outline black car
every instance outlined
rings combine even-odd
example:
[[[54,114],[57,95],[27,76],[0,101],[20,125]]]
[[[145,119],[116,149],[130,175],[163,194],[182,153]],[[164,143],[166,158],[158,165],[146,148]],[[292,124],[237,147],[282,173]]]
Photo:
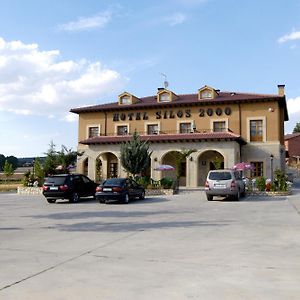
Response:
[[[101,203],[106,203],[110,200],[117,200],[127,204],[130,200],[135,198],[144,199],[145,197],[145,191],[144,187],[138,184],[133,180],[129,178],[111,178],[106,180],[99,186],[96,189],[95,197]]]
[[[49,203],[54,203],[58,199],[67,199],[71,202],[76,202],[82,197],[94,196],[97,185],[94,181],[91,180],[86,176],[79,174],[60,174],[56,175],[50,176],[46,178],[43,187],[43,194],[46,198]]]

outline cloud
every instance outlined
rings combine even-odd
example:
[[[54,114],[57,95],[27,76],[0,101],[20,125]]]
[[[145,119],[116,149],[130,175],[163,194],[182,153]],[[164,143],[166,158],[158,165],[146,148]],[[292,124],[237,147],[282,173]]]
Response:
[[[287,106],[289,114],[290,115],[295,114],[300,112],[300,96],[299,96],[295,98],[291,98],[287,100]]]
[[[278,43],[283,43],[294,40],[299,40],[300,38],[300,31],[292,31],[292,32],[283,36],[278,39]]]
[[[168,23],[170,27],[171,26],[175,26],[179,24],[181,24],[186,21],[186,15],[182,13],[175,13],[169,16],[164,18],[164,21]]]
[[[106,24],[110,22],[112,18],[112,12],[111,10],[107,10],[105,11],[97,14],[97,15],[89,17],[83,18],[85,17],[80,17],[75,21],[69,22],[58,26],[58,29],[64,31],[80,31],[93,29],[98,28],[103,28]]]
[[[83,59],[76,61],[71,60],[59,61],[60,54],[59,50],[42,51],[37,44],[26,44],[20,41],[6,41],[0,37],[0,111],[24,115],[37,115],[44,116],[48,118],[58,117],[60,119],[72,108],[84,105],[99,103],[104,96],[110,96],[120,91],[124,86],[128,79],[122,76],[116,71],[106,67],[99,61],[90,61]],[[65,120],[70,121],[70,116]]]

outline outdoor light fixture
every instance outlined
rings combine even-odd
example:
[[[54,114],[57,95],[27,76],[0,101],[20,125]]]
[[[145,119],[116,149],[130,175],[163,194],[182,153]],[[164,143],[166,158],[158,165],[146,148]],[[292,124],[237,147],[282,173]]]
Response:
[[[193,161],[193,157],[192,156],[188,159],[191,161]]]
[[[157,156],[156,158],[155,156],[154,161],[157,162],[158,160]]]

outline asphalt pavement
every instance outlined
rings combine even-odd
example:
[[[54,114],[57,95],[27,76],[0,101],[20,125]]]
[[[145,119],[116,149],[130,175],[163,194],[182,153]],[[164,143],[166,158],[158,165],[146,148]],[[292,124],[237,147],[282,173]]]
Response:
[[[14,194],[0,194],[0,299],[93,299],[126,300],[212,299],[233,300],[238,299],[287,300],[300,299],[300,184],[296,180],[293,194],[286,197],[248,196],[239,202],[229,201],[217,201],[207,202],[203,191],[186,191],[178,195],[149,197],[145,200],[134,201],[128,204],[100,204],[94,200],[82,201],[73,205],[64,201],[54,204],[48,204],[42,196],[22,196]]]

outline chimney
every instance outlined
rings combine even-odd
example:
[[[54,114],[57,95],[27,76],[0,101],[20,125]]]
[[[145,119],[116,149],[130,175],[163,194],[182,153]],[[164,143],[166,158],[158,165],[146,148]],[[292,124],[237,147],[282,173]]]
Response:
[[[278,95],[280,96],[284,96],[285,94],[285,85],[278,85]]]

